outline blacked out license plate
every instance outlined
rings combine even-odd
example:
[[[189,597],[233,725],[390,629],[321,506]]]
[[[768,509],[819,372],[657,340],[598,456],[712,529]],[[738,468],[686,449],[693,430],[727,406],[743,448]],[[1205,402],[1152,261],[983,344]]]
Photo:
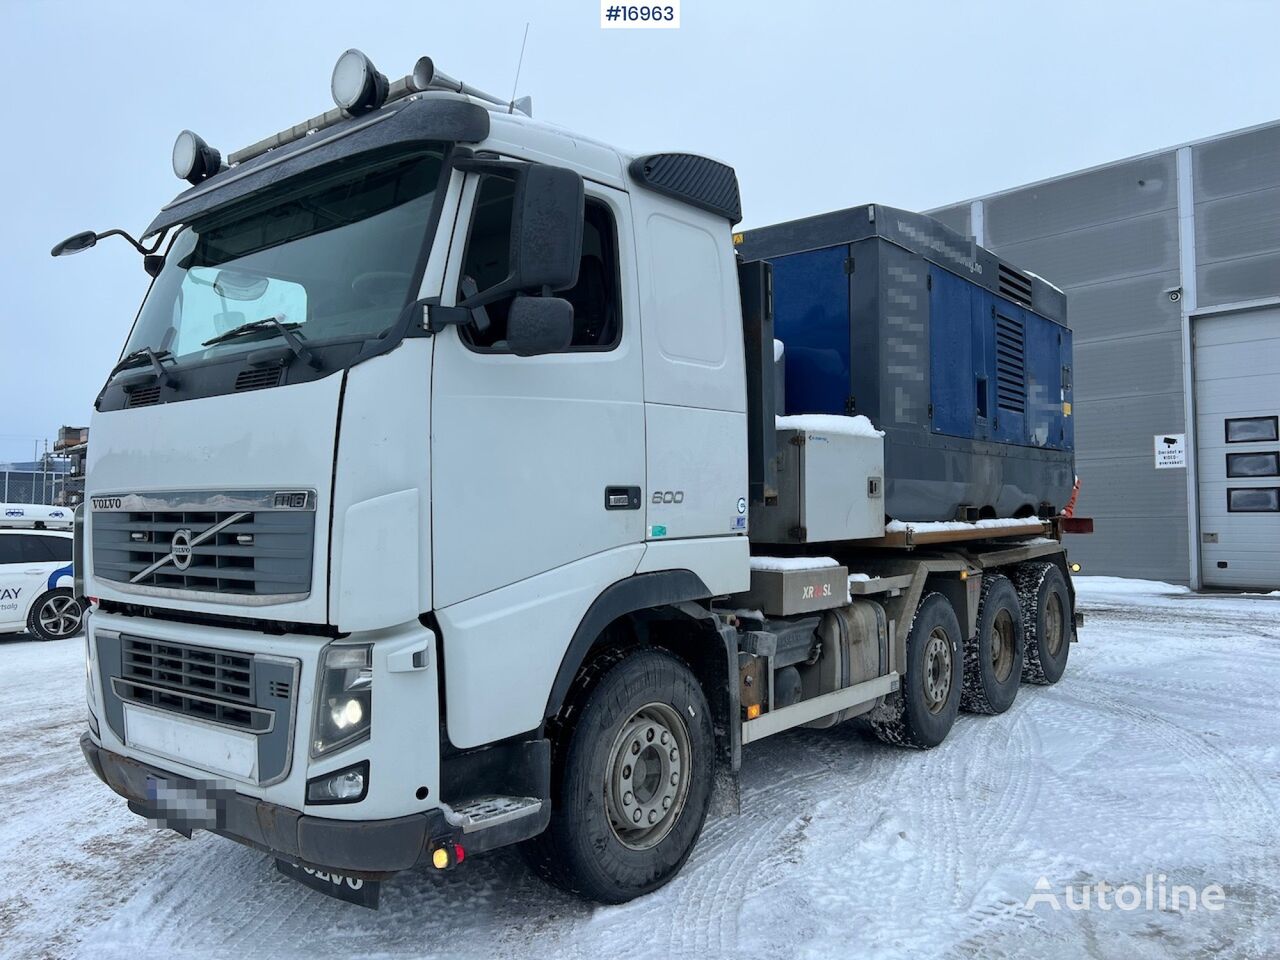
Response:
[[[378,909],[381,881],[364,879],[326,870],[320,870],[296,864],[277,858],[275,862],[278,870],[283,874],[315,890],[341,900],[372,909]]]

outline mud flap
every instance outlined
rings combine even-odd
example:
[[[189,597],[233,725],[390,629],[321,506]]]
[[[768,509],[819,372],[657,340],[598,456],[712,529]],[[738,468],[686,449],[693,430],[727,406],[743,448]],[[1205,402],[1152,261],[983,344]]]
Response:
[[[292,863],[276,857],[275,864],[278,871],[306,886],[337,899],[375,910],[379,907],[381,881],[359,878],[332,871],[320,870]]]

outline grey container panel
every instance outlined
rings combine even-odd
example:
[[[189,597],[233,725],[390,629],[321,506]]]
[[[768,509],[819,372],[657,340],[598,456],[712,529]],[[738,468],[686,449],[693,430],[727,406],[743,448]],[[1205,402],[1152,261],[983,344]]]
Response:
[[[998,250],[1032,239],[1051,236],[1176,208],[1177,200],[1175,156],[1171,152],[1109,166],[1038,184],[988,199],[984,204],[985,245]],[[1061,285],[1062,278],[1046,273]],[[1028,268],[1042,272],[1027,260]]]
[[[887,430],[885,441],[886,509],[891,518],[924,522],[954,520],[959,507],[987,508],[1003,518],[1038,508],[1042,502],[1064,506],[1074,482],[1075,471],[1072,452],[935,436],[922,443],[920,436],[903,431]]]

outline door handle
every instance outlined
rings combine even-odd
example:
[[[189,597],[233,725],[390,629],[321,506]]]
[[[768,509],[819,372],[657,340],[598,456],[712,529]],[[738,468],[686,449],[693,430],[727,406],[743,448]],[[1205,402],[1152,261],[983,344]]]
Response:
[[[605,491],[604,504],[606,511],[617,510],[639,510],[641,505],[641,488],[637,486],[606,486]]]

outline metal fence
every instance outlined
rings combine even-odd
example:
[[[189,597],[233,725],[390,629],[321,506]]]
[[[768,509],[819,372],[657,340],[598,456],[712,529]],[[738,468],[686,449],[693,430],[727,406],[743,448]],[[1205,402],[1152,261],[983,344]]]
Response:
[[[63,473],[48,471],[0,471],[0,502],[74,506],[83,500],[84,477],[73,477]]]

